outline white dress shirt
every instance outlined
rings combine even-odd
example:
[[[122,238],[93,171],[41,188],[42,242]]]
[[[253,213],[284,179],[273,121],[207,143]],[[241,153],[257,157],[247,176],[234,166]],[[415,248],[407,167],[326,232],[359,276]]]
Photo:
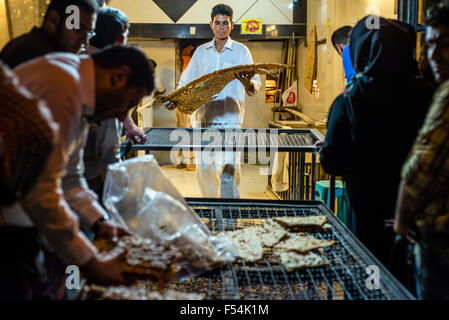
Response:
[[[253,64],[252,56],[248,48],[244,45],[229,38],[220,53],[215,49],[215,39],[198,47],[195,51],[187,67],[182,74],[179,83],[179,88],[194,80],[206,74],[222,69],[240,65]],[[198,109],[191,117],[192,125],[197,128],[200,122],[217,124],[224,123],[232,123],[240,126],[243,122],[245,97],[245,89],[239,80],[236,79],[228,84],[217,96],[216,99]],[[260,78],[257,74],[252,78],[257,92],[261,85]]]
[[[55,53],[38,58],[19,66],[14,70],[18,76],[22,84],[37,97],[46,100],[55,121],[60,127],[59,143],[51,154],[34,188],[21,203],[8,208],[1,208],[6,224],[24,226],[34,226],[43,234],[51,248],[68,264],[82,265],[90,260],[97,251],[95,247],[79,232],[77,213],[83,225],[90,227],[97,219],[106,213],[96,201],[96,196],[88,190],[87,185],[83,177],[82,150],[85,142],[88,126],[83,116],[92,115],[95,107],[95,83],[94,64],[92,58],[66,53]]]

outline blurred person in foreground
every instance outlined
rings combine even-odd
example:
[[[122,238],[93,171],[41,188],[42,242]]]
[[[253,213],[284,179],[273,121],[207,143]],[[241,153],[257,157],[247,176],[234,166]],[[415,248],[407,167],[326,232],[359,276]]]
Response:
[[[396,218],[394,228],[397,234],[404,236],[408,234],[409,230],[417,226],[421,247],[421,258],[418,258],[417,266],[419,276],[418,289],[419,297],[425,299],[449,299],[449,152],[449,2],[444,2],[430,9],[427,15],[425,40],[427,48],[427,59],[434,78],[439,85],[433,99],[431,107],[407,160],[402,169],[402,177],[396,211]]]
[[[118,236],[130,233],[110,221],[107,213],[97,201],[96,195],[89,190],[83,175],[82,153],[87,136],[89,123],[116,117],[121,121],[126,116],[130,108],[136,105],[144,95],[150,94],[153,90],[153,75],[146,56],[137,48],[122,46],[115,46],[98,52],[90,56],[80,56],[68,53],[58,53],[50,54],[21,65],[14,70],[22,83],[33,95],[46,101],[55,121],[59,126],[59,142],[49,157],[35,187],[24,200],[9,207],[2,207],[1,214],[5,225],[12,226],[28,234],[31,239],[38,233],[45,237],[46,246],[55,252],[65,264],[78,266],[86,277],[95,283],[112,284],[126,283],[119,266],[124,252],[117,252],[116,256],[104,258],[97,255],[97,250],[93,245],[79,230],[78,221],[85,230],[92,231],[97,238],[114,239]],[[33,262],[41,255],[40,245],[38,251],[29,253],[27,271],[31,274],[38,274],[42,272]],[[7,277],[10,285],[1,287],[4,292],[8,292],[8,288],[21,285],[24,278],[17,278],[7,274],[0,274],[2,281]],[[15,264],[16,258],[12,252],[10,256],[3,256],[2,264]],[[18,233],[14,233],[9,240],[9,245],[21,243],[22,239]],[[38,244],[40,239],[35,239],[34,243]]]
[[[11,205],[16,202],[24,201],[33,188],[44,167],[49,155],[57,143],[58,127],[44,101],[35,99],[29,91],[20,85],[16,75],[5,65],[0,62],[0,111],[2,115],[0,123],[0,212],[2,207]],[[25,232],[20,228],[6,224],[0,213],[0,253],[2,260],[0,267],[0,294],[0,299],[21,297],[30,299],[35,298],[44,298],[43,292],[32,291],[31,287],[38,288],[43,285],[42,279],[36,274],[28,272],[29,257],[38,252],[38,247],[35,241],[36,232]],[[9,260],[13,257],[13,261]]]

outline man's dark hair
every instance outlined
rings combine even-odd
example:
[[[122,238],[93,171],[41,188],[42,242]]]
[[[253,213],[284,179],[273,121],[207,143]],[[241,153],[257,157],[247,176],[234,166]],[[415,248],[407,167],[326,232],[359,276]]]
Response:
[[[223,15],[229,16],[232,22],[233,16],[233,10],[230,6],[223,4],[219,4],[215,6],[214,6],[211,13],[211,21],[213,21],[215,16],[220,14]]]
[[[430,8],[427,12],[426,24],[429,26],[433,27],[437,27],[443,25],[449,25],[449,1],[445,1],[438,4]]]
[[[104,4],[109,5],[110,1],[111,0],[97,0],[97,3],[99,7],[102,7]]]
[[[106,46],[111,45],[120,40],[121,36],[128,30],[130,25],[129,21],[127,17],[121,10],[114,8],[100,8],[97,15],[96,28],[95,30],[96,34],[90,41],[90,44],[100,49]]]
[[[92,54],[95,66],[104,69],[118,68],[122,66],[128,66],[131,70],[126,87],[133,87],[142,88],[145,86],[147,94],[151,94],[154,88],[153,73],[153,69],[150,65],[147,57],[139,48],[135,47],[120,45],[115,46],[109,46],[104,48],[98,52]]]
[[[74,5],[81,9],[86,11],[89,13],[96,13],[99,8],[97,1],[93,0],[52,0],[48,6],[44,20],[47,18],[48,14],[51,10],[55,10],[59,15],[61,17],[68,17],[70,13],[66,13],[66,8],[69,6]]]
[[[334,47],[337,50],[336,44],[347,45],[349,42],[350,36],[351,30],[352,32],[353,27],[347,25],[339,28],[337,30],[336,29],[332,35],[331,40]]]
[[[155,60],[151,59],[149,59],[149,63],[150,65],[153,69],[154,70],[157,66],[157,64]]]

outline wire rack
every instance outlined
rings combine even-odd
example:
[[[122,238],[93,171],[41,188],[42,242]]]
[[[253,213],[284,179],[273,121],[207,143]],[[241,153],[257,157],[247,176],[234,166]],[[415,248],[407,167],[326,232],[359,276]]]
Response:
[[[313,144],[319,140],[320,135],[316,130],[306,129],[218,129],[204,128],[200,129],[184,128],[151,128],[146,133],[147,140],[145,144],[133,144],[127,147],[133,150],[140,150],[149,151],[153,150],[162,151],[167,151],[171,150],[175,147],[185,150],[203,150],[209,148],[222,148],[227,151],[247,151],[265,149],[276,149],[275,151],[283,152],[296,151],[312,152],[318,150]]]
[[[333,231],[312,233],[316,238],[336,240],[336,244],[324,250],[324,255],[332,262],[329,266],[287,272],[274,255],[268,250],[260,262],[248,263],[240,259],[214,271],[186,281],[172,282],[168,287],[180,291],[202,293],[209,299],[222,299],[226,300],[239,299],[262,300],[399,300],[415,298],[391,274],[350,232],[331,212],[321,201],[288,201],[252,200],[230,200],[225,202],[221,199],[186,199],[196,211],[213,233],[238,229],[263,223],[267,218],[283,216],[301,216],[326,215]],[[375,265],[379,268],[380,288],[368,288],[367,281],[369,275],[366,271],[367,267]]]

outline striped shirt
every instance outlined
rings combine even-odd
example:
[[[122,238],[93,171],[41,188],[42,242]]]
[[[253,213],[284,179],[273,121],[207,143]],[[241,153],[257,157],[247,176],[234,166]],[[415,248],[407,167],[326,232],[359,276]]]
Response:
[[[11,205],[15,201],[20,200],[30,191],[43,168],[48,156],[54,147],[58,129],[57,124],[53,121],[51,113],[44,102],[33,97],[30,92],[20,85],[17,76],[7,67],[0,63],[0,141],[0,165],[1,205]]]
[[[449,232],[449,81],[445,81],[440,87],[435,94],[432,104],[408,158],[402,169],[402,177],[410,194],[424,203],[424,209],[417,218],[417,225],[435,228],[436,231]]]

